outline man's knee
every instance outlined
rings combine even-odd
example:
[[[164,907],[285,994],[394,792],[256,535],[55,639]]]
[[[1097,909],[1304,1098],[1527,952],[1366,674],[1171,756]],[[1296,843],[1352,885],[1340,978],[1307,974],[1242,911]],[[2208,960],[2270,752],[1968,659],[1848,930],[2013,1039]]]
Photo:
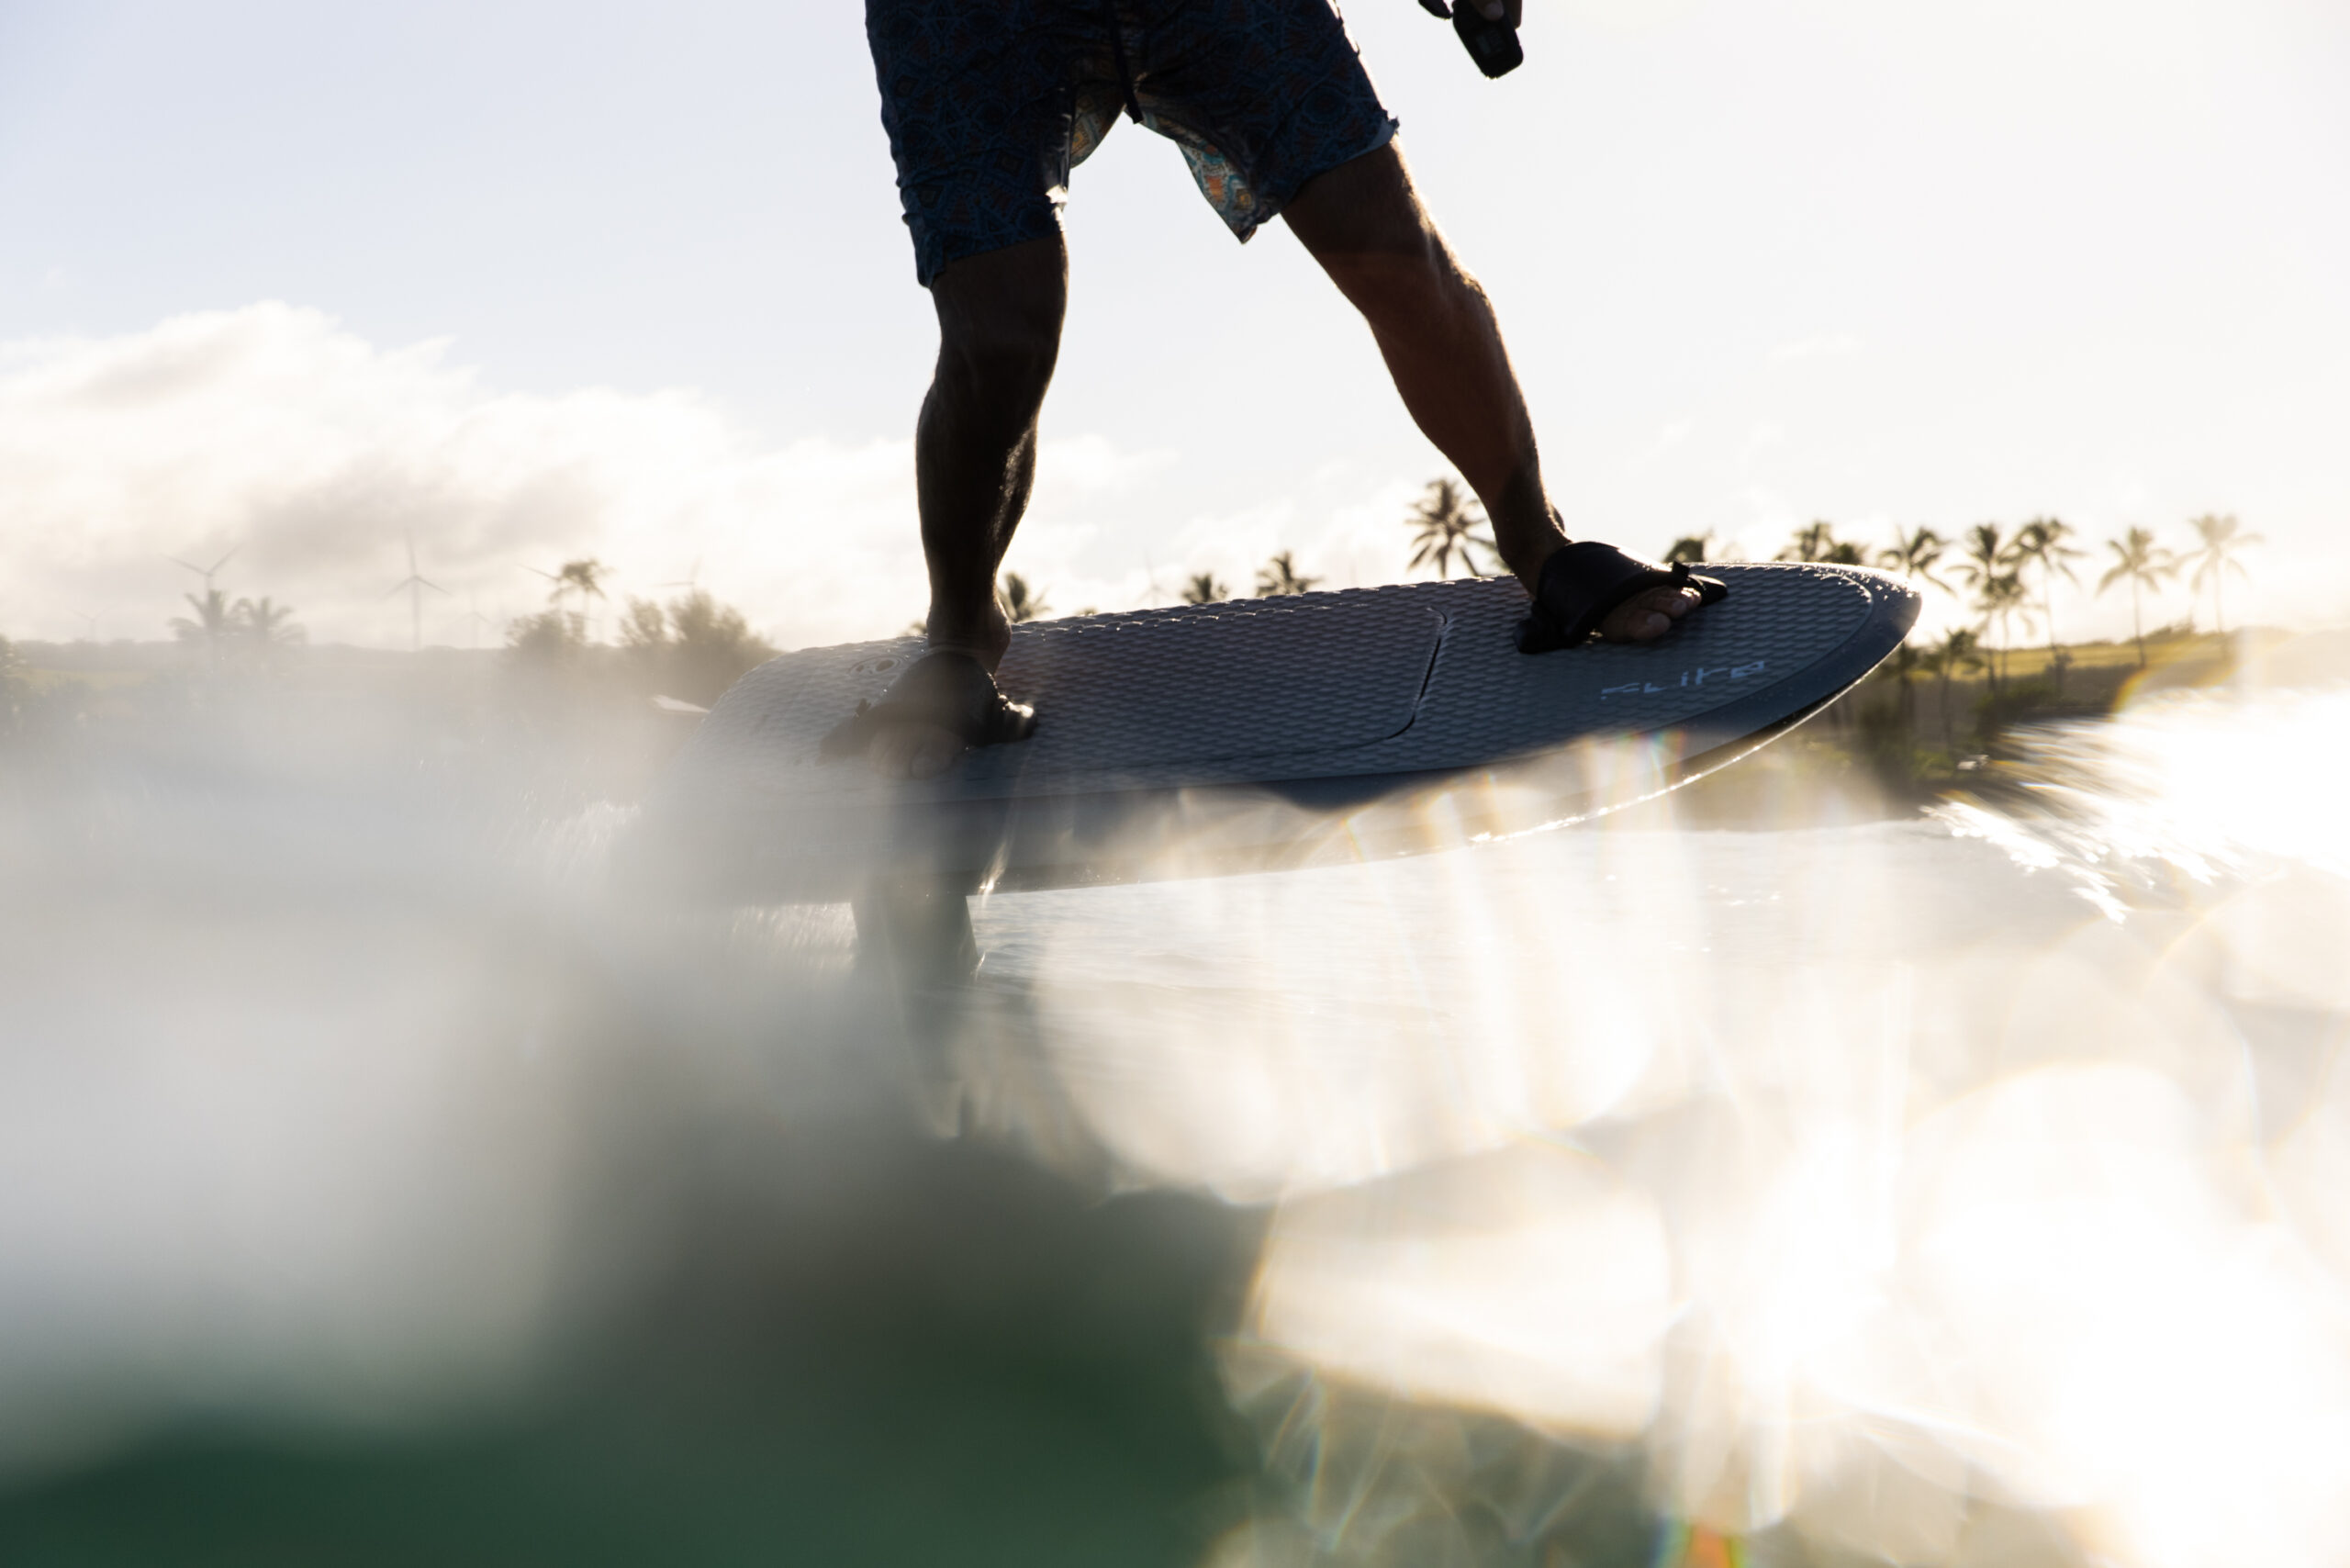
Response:
[[[1358,307],[1376,319],[1394,311],[1414,314],[1474,309],[1483,304],[1483,291],[1452,252],[1418,197],[1398,148],[1391,144],[1310,181],[1285,214],[1302,242]]]
[[[969,319],[942,330],[939,372],[999,395],[1039,398],[1053,375],[1058,347],[1058,323],[1018,317]]]
[[[1420,245],[1399,241],[1379,249],[1334,252],[1317,258],[1344,294],[1378,328],[1388,323],[1475,318],[1491,310],[1481,286],[1439,238],[1431,232]]]
[[[1039,395],[1049,381],[1057,358],[1066,299],[1065,255],[1057,241],[1032,242],[966,259],[942,269],[931,285],[941,330],[940,370],[1001,391],[1027,390]]]
[[[1282,216],[1304,244],[1326,266],[1348,257],[1381,256],[1434,263],[1447,251],[1412,182],[1400,148],[1392,142],[1310,179],[1291,200]]]

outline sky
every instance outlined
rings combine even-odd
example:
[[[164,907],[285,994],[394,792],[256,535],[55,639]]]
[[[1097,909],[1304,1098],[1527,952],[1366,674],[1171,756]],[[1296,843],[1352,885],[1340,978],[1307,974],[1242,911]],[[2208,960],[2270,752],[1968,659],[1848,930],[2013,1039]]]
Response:
[[[0,635],[160,638],[204,566],[232,593],[290,602],[316,642],[408,644],[408,549],[440,591],[421,597],[424,642],[494,645],[562,560],[592,553],[611,566],[614,599],[707,586],[782,647],[893,634],[923,609],[909,437],[936,338],[904,236],[857,7],[712,0],[364,6],[316,0],[0,0]],[[1901,527],[2062,517],[2092,545],[2133,524],[2183,544],[2188,517],[2231,511],[2261,538],[2228,616],[2311,626],[2350,611],[2350,10],[2334,0],[1989,0],[1962,7],[1855,0],[1528,0],[1524,69],[1489,83],[1412,0],[1356,0],[1347,17],[1438,219],[1497,301],[1569,532],[1655,553],[1689,532],[1764,557],[1812,518],[1875,543]],[[1197,196],[1173,147],[1125,124],[1072,181],[1072,300],[1034,510],[1009,559],[1061,610],[1165,602],[1202,570],[1240,588],[1277,548],[1335,587],[1404,576],[1408,503],[1445,465],[1404,416],[1363,329],[1278,223],[1238,247]],[[2055,608],[2067,637],[2126,633],[2130,610],[2089,560]]]

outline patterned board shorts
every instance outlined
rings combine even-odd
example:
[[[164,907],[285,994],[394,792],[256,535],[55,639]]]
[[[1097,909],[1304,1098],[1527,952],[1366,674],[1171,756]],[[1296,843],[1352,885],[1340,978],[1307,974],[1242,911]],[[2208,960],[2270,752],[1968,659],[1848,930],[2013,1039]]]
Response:
[[[1244,242],[1312,177],[1386,144],[1397,128],[1380,102],[1332,0],[867,0],[867,23],[901,199],[924,286],[947,262],[1058,233],[1070,171],[1102,140],[1121,111],[1178,143],[1207,200]]]

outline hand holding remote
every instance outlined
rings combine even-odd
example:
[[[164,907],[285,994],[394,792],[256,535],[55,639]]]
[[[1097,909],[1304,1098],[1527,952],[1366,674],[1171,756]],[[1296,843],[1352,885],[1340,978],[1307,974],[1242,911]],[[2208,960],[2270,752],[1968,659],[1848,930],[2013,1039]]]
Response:
[[[1438,17],[1449,16],[1460,39],[1482,73],[1489,78],[1499,78],[1523,62],[1523,52],[1516,32],[1523,0],[1421,0],[1422,7]]]

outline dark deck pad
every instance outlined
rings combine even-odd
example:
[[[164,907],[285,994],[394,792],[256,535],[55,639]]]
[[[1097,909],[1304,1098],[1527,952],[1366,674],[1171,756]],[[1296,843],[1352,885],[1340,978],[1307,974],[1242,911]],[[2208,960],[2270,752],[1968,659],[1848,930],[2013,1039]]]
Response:
[[[1641,798],[1733,758],[1850,687],[1897,646],[1917,615],[1917,596],[1890,577],[1859,568],[1762,564],[1707,568],[1732,591],[1651,645],[1594,644],[1529,657],[1514,645],[1527,596],[1508,578],[1417,584],[1055,621],[1018,627],[998,678],[1004,691],[1036,707],[1039,728],[1029,741],[969,753],[941,779],[889,784],[859,766],[820,766],[821,739],[862,700],[878,697],[920,647],[915,639],[797,651],[761,666],[725,694],[656,790],[628,850],[631,870],[726,896],[761,900],[846,898],[876,873],[936,875],[1009,886],[1038,886],[1312,863],[1418,850],[1552,822]]]

